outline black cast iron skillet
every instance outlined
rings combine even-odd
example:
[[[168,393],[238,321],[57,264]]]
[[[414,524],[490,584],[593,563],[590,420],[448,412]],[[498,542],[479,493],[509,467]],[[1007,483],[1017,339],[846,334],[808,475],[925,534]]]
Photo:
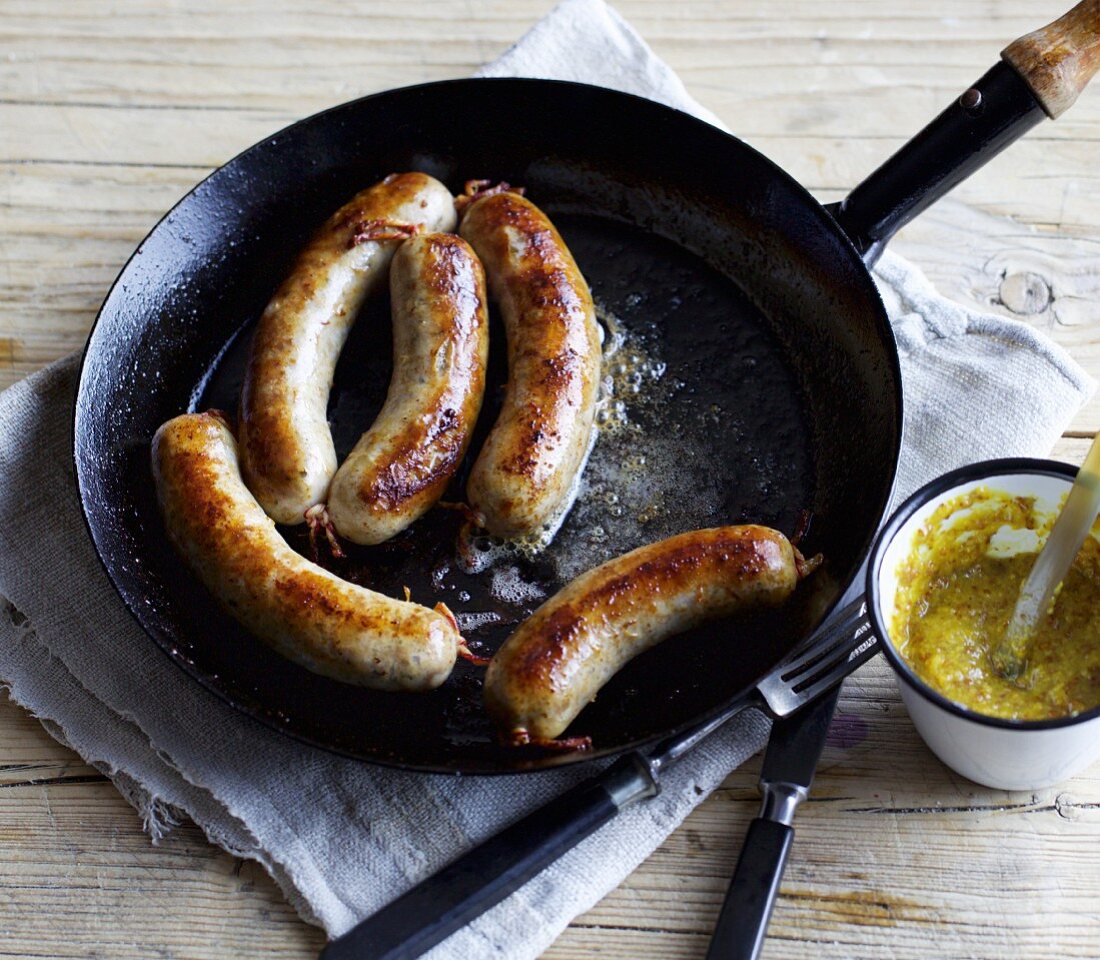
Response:
[[[930,128],[851,196],[837,220],[779,168],[740,141],[692,117],[639,98],[583,85],[534,80],[460,80],[395,90],[358,100],[309,118],[252,147],[200,183],[149,234],[122,272],[101,310],[85,351],[75,410],[74,451],[79,493],[94,545],[126,606],[160,647],[192,677],[241,711],[296,738],[357,758],[419,770],[468,773],[511,771],[618,753],[696,724],[747,693],[818,622],[859,571],[891,493],[903,422],[898,360],[886,316],[865,264],[899,225],[1043,115],[1030,91],[1011,68],[1000,64],[976,85],[982,109],[953,104]],[[751,521],[793,532],[803,510],[814,516],[803,550],[824,553],[828,563],[779,614],[717,624],[671,642],[630,664],[577,720],[573,730],[591,735],[596,749],[584,755],[534,754],[497,747],[480,706],[480,671],[463,663],[440,690],[416,696],[365,691],[314,675],[272,653],[219,610],[169,547],[153,497],[148,444],[158,425],[186,409],[235,408],[250,327],[310,232],[352,194],[390,171],[429,171],[457,191],[467,178],[487,178],[519,184],[556,219],[612,328],[626,332],[625,346],[609,360],[618,399],[627,399],[625,425],[600,437],[586,473],[587,487],[549,552],[536,560],[506,559],[492,572],[467,577],[452,564],[457,517],[437,509],[389,545],[355,551],[337,572],[397,596],[405,585],[420,602],[443,600],[459,615],[473,644],[491,651],[539,601],[574,573],[633,546],[692,527]],[[339,453],[346,453],[382,403],[390,370],[388,305],[382,300],[366,308],[340,361],[330,409]],[[478,429],[490,426],[504,375],[501,331],[492,331],[495,376]],[[287,537],[304,548],[300,529]]]

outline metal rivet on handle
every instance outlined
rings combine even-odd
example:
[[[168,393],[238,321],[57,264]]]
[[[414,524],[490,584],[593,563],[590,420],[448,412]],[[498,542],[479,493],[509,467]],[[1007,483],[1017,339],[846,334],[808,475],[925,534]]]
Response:
[[[959,100],[959,104],[968,115],[975,116],[981,112],[983,101],[981,92],[975,88],[970,88],[962,94]]]

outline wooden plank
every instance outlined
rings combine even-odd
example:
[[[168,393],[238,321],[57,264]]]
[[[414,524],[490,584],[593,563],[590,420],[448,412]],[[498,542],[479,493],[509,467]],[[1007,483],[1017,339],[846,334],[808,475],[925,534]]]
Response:
[[[209,844],[195,825],[185,823],[156,845],[151,844],[138,816],[106,778],[49,737],[39,723],[0,694],[0,924],[3,956],[109,957],[130,960],[181,955],[212,960],[249,955],[296,958],[314,955],[324,941],[321,932],[302,923],[263,869],[256,862],[240,860]]]
[[[0,386],[7,385],[48,362],[79,348],[112,281],[143,235],[208,169],[203,167],[41,164],[0,164],[0,181],[10,185],[0,206],[0,309],[7,343],[0,342]],[[943,294],[974,307],[1033,324],[1069,350],[1096,376],[1100,376],[1100,344],[1095,333],[1100,316],[1100,239],[1075,235],[1062,225],[1057,232],[987,213],[949,198],[907,227],[892,246],[923,268]],[[1100,430],[1100,399],[1097,395],[1074,419],[1072,431]],[[962,243],[973,249],[974,254],[961,261],[956,253]],[[1100,224],[1100,190],[1090,215]],[[839,194],[822,190],[819,195],[825,202]],[[50,291],[45,303],[39,293]]]
[[[0,165],[0,331],[4,338],[0,353],[0,387],[5,387],[47,363],[81,348],[101,303],[120,269],[148,230],[206,172],[205,168],[176,168],[40,164],[24,165]]]
[[[1100,914],[1094,898],[1095,875],[1088,860],[1073,854],[1100,841],[1100,763],[1069,784],[1033,793],[994,791],[971,784],[949,771],[922,744],[896,698],[893,678],[883,661],[874,661],[848,682],[811,801],[799,812],[794,852],[773,921],[767,956],[880,957],[887,941],[891,956],[921,958],[940,950],[967,956],[1045,956],[1051,929],[1057,924],[1059,956],[1093,957]],[[755,759],[733,774],[637,872],[593,910],[577,920],[582,930],[568,930],[548,956],[576,957],[571,938],[608,940],[630,931],[639,908],[657,942],[656,956],[679,949],[683,957],[701,956],[706,951],[696,932],[712,927],[745,830],[759,803],[752,795],[759,762]],[[1006,918],[996,932],[989,929],[989,919],[1006,897],[1036,905]],[[805,931],[814,930],[811,955]],[[871,936],[889,930],[886,940]]]
[[[973,856],[957,866],[959,889],[972,885],[977,864],[1004,888],[1020,857],[1039,865],[1061,851],[1056,868],[1034,869],[1007,886],[1066,902],[1050,918],[1063,924],[1063,956],[1088,956],[1092,932],[1082,918],[1094,917],[1092,871],[1088,858],[1072,857],[1078,844],[1094,842],[1100,829],[1100,768],[1074,782],[1072,792],[1056,789],[1032,796],[994,794],[958,781],[921,748],[910,759],[911,769],[898,769],[891,759],[917,746],[912,729],[896,705],[864,727],[865,739],[831,746],[822,765],[816,797],[799,815],[798,847],[774,922],[769,955],[783,956],[782,943],[805,944],[801,929],[832,928],[837,936],[819,956],[875,956],[874,949],[853,939],[863,927],[889,927],[904,936],[890,941],[897,957],[920,956],[944,922],[974,931],[975,945],[989,932],[973,919],[991,908],[978,894],[958,898],[949,916],[940,902],[928,903],[928,890],[942,888],[961,841]],[[0,844],[16,853],[0,862],[0,887],[13,897],[9,919],[20,934],[5,947],[28,953],[60,923],[83,930],[63,956],[83,956],[92,948],[119,957],[153,956],[156,945],[179,937],[220,946],[187,955],[218,957],[217,948],[243,954],[260,948],[277,956],[303,956],[319,947],[319,934],[291,921],[280,894],[255,865],[239,862],[205,844],[195,828],[187,826],[152,848],[132,812],[104,779],[52,742],[31,719],[5,702],[0,708],[8,761],[0,772]],[[650,956],[701,956],[745,827],[756,809],[756,760],[737,771],[626,883],[580,920],[546,956],[633,956],[635,948]],[[882,701],[891,681],[881,671],[869,669],[841,706],[841,724],[849,727]],[[131,931],[116,937],[116,922],[103,919],[136,910],[159,921],[143,940]],[[1011,945],[1031,951],[1043,944],[1025,917]],[[1003,849],[1004,817],[1020,819],[1016,843]],[[873,877],[884,869],[892,879],[889,891],[876,888]],[[96,858],[88,863],[82,844],[96,841]],[[1066,871],[1060,857],[1075,860],[1080,869]],[[911,796],[914,779],[923,784],[923,796]],[[27,896],[33,896],[33,911],[21,913]],[[852,865],[874,863],[870,876]],[[897,791],[910,792],[902,806]]]
[[[111,5],[53,0],[0,1],[0,388],[80,345],[114,276],[142,236],[193,183],[239,150],[293,120],[366,92],[467,73],[498,54],[553,5],[553,0],[409,0],[358,4],[201,0],[119,0]],[[1091,865],[1100,825],[1100,768],[1035,796],[984,790],[953,776],[925,748],[905,715],[887,666],[875,661],[849,680],[812,800],[799,815],[797,841],[764,957],[1097,957],[1100,881]],[[733,5],[723,0],[617,0],[616,7],[678,72],[698,99],[827,202],[845,193],[994,61],[1005,42],[1062,13],[1065,0],[933,0],[916,8],[893,0],[747,0]],[[263,870],[210,846],[192,824],[153,847],[138,817],[101,775],[51,739],[34,720],[0,697],[0,952],[13,956],[312,956],[324,938],[300,921]],[[1044,124],[902,233],[893,246],[922,266],[941,291],[976,308],[1001,312],[1045,330],[1099,377],[1100,95],[1092,90],[1059,122]],[[622,886],[568,928],[548,958],[701,958],[745,829],[757,806],[758,757],[736,771]],[[1078,463],[1100,421],[1100,398],[1080,414],[1052,455]]]
[[[978,311],[997,313],[1038,328],[1070,353],[1094,377],[1100,377],[1100,239],[1096,235],[1076,237],[1044,231],[1009,218],[994,216],[949,198],[907,227],[894,242],[894,250],[919,264],[941,293]],[[1100,393],[1085,404],[1069,426],[1069,431],[1093,433],[1100,429]],[[958,256],[959,249],[967,249],[965,260]]]

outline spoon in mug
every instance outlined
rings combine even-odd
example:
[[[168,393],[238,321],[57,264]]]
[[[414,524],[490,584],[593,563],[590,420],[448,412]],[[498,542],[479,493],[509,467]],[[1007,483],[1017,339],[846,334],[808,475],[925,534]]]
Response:
[[[991,654],[993,664],[998,673],[1010,681],[1018,678],[1025,669],[1028,649],[1042,619],[1047,614],[1054,591],[1065,577],[1090,531],[1100,509],[1100,433],[1094,440],[1071,488],[1064,505],[1021,590],[1004,636]]]

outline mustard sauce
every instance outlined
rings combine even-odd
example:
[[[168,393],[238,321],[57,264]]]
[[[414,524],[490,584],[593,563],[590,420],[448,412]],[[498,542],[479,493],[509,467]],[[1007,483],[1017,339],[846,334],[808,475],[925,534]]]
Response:
[[[917,532],[910,553],[898,571],[898,593],[890,634],[899,653],[922,680],[946,697],[978,713],[1007,719],[1036,720],[1070,716],[1100,706],[1100,542],[1090,535],[1058,591],[1029,648],[1025,670],[1014,682],[1001,677],[992,666],[990,653],[1006,629],[1022,585],[1057,514],[1038,510],[1035,499],[979,488],[942,504]]]

